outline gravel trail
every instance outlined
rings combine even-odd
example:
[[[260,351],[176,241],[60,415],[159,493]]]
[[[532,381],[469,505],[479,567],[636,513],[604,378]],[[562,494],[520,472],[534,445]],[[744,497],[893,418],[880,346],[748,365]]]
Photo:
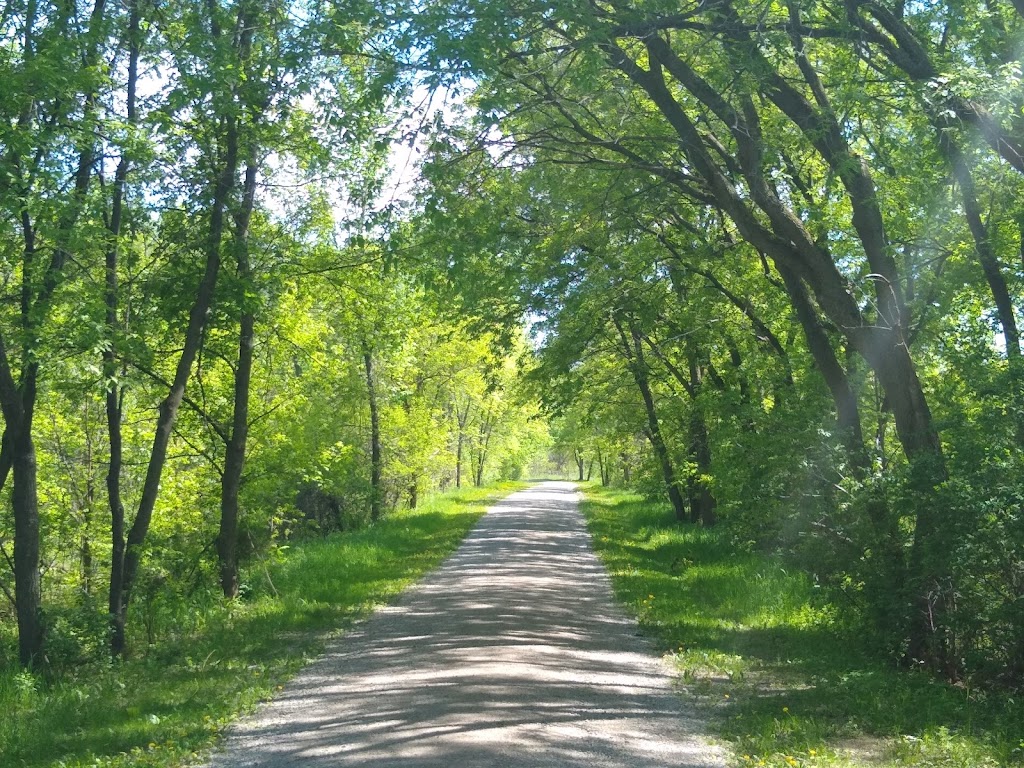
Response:
[[[672,689],[670,671],[637,634],[637,627],[614,602],[608,576],[591,548],[572,483],[546,482],[512,495],[490,509],[458,549],[440,568],[337,642],[287,686],[278,697],[232,729],[221,750],[211,758],[210,768],[302,766],[444,768],[555,766],[571,768],[680,766],[690,768],[724,767],[724,753],[702,738],[702,722]]]

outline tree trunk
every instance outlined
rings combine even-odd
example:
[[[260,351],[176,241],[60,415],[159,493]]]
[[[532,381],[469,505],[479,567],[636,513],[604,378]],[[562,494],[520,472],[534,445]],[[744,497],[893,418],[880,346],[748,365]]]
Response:
[[[227,599],[237,598],[239,586],[238,546],[239,496],[244,468],[249,424],[249,407],[255,340],[255,311],[252,305],[252,273],[248,249],[248,233],[254,207],[258,165],[255,148],[251,148],[246,168],[242,206],[236,217],[234,240],[237,262],[237,275],[241,286],[238,354],[234,374],[233,410],[230,436],[226,445],[224,471],[221,481],[221,514],[217,545],[222,592]]]
[[[125,548],[125,512],[121,494],[121,477],[123,462],[122,413],[122,387],[117,384],[117,358],[116,343],[120,330],[118,322],[119,302],[119,240],[122,228],[125,190],[130,162],[126,152],[122,157],[115,172],[109,231],[111,241],[105,256],[105,329],[109,339],[102,356],[102,366],[106,383],[105,398],[105,411],[110,455],[106,477],[108,505],[111,518],[111,572],[108,599],[108,612],[111,636],[111,647],[117,654],[125,645],[125,616],[122,610]],[[136,94],[140,48],[139,30],[140,18],[138,4],[136,0],[131,5],[129,28],[129,57],[126,108],[128,124],[136,124]]]
[[[234,407],[231,436],[226,448],[224,471],[221,484],[221,511],[220,526],[217,543],[221,585],[224,596],[229,599],[237,598],[239,585],[237,544],[239,515],[239,495],[244,467],[248,430],[249,395],[252,375],[255,319],[252,311],[243,311],[240,321],[238,360],[234,378]]]
[[[143,549],[158,496],[160,483],[173,428],[202,339],[213,300],[220,268],[225,211],[230,194],[236,185],[236,175],[238,167],[238,131],[234,116],[226,117],[226,152],[224,164],[217,177],[206,246],[206,258],[204,272],[198,287],[197,295],[190,309],[185,338],[168,395],[160,404],[148,466],[136,515],[127,537],[122,574],[111,573],[112,585],[119,577],[121,600],[115,624],[124,625],[143,553]],[[112,642],[112,653],[119,656],[124,650],[124,635],[115,633]]]
[[[371,433],[370,437],[371,459],[371,487],[370,510],[371,520],[376,521],[380,518],[382,505],[381,488],[382,467],[381,462],[381,442],[378,407],[374,373],[374,367],[372,353],[368,346],[364,346],[364,365],[370,413]]]
[[[456,488],[461,488],[462,484],[461,480],[462,474],[463,454],[464,434],[460,425],[457,441],[456,460]]]
[[[12,498],[15,526],[14,549],[14,569],[19,645],[19,662],[26,668],[34,666],[40,660],[43,651],[44,633],[41,610],[40,547],[40,524],[38,510],[36,451],[31,433],[31,421],[19,425],[12,439],[12,463],[13,479]]]
[[[669,450],[663,438],[648,377],[648,371],[644,357],[641,336],[634,324],[630,323],[631,338],[627,336],[619,321],[615,320],[615,324],[620,336],[629,369],[640,392],[644,403],[647,420],[646,434],[661,468],[670,501],[677,519],[684,522],[687,518],[685,502],[681,493]]]
[[[1000,263],[992,243],[988,228],[983,220],[972,172],[961,150],[950,137],[948,132],[939,127],[939,142],[951,164],[955,176],[959,184],[966,218],[975,243],[975,252],[989,287],[1003,334],[1008,366],[1010,390],[1010,402],[1017,444],[1024,444],[1024,361],[1022,357],[1020,332],[1016,320],[1014,304]]]
[[[466,431],[468,424],[471,405],[471,400],[467,395],[466,405],[464,410],[459,409],[457,398],[455,400],[455,413],[458,430],[456,452],[456,488],[462,488],[462,472]]]
[[[602,487],[608,487],[608,482],[607,461],[599,445],[596,449],[596,455]]]
[[[42,658],[45,631],[41,606],[40,543],[36,452],[32,435],[40,362],[30,347],[38,337],[69,258],[68,244],[78,222],[92,178],[96,155],[95,141],[91,121],[95,114],[97,93],[95,86],[81,94],[81,125],[84,129],[80,143],[75,142],[78,153],[71,197],[59,215],[50,257],[41,271],[39,261],[42,254],[36,245],[36,223],[32,219],[26,183],[16,195],[20,210],[19,221],[23,240],[19,334],[25,339],[22,350],[20,382],[15,383],[5,342],[0,337],[0,403],[5,421],[4,434],[0,451],[0,489],[5,484],[9,473],[13,473],[12,503],[14,520],[14,556],[15,596],[19,638],[19,662],[29,668]],[[80,71],[86,71],[98,66],[105,2],[94,3],[89,20]],[[0,175],[7,190],[13,178],[23,183],[22,160],[18,149],[8,146],[5,150]],[[24,48],[26,66],[34,56],[37,17],[35,4],[31,4],[24,14]],[[17,129],[27,132],[33,127],[35,102],[31,99],[23,99],[24,106],[18,116]]]
[[[493,428],[493,411],[489,408],[480,424],[479,441],[475,471],[475,486],[480,488],[483,484],[483,480],[486,460],[488,455],[489,443]]]
[[[825,330],[803,284],[787,267],[775,265],[782,279],[815,364],[821,374],[832,397],[837,416],[837,426],[851,467],[856,475],[862,480],[868,470],[870,462],[865,446],[857,398],[851,386],[846,372],[838,360]]]

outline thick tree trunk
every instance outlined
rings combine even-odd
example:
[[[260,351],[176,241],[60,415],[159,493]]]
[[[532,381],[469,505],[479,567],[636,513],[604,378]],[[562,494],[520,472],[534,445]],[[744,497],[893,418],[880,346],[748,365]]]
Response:
[[[20,313],[20,333],[26,341],[22,349],[20,382],[15,382],[6,346],[0,338],[0,402],[6,424],[0,455],[0,489],[13,472],[12,502],[14,517],[14,565],[16,610],[19,632],[19,660],[24,667],[31,667],[42,658],[45,632],[41,604],[40,541],[36,455],[32,432],[40,363],[30,346],[35,343],[70,256],[68,246],[80,216],[91,181],[96,157],[96,148],[91,123],[96,111],[96,91],[94,87],[81,94],[83,132],[74,175],[73,192],[58,219],[55,239],[48,262],[40,271],[41,250],[36,247],[36,229],[26,191],[30,185],[24,184],[18,198],[23,242]],[[81,65],[83,72],[97,66],[105,4],[103,0],[98,0],[91,11]],[[5,188],[9,188],[11,179],[22,181],[22,160],[18,148],[6,147],[0,172]],[[24,18],[24,46],[26,65],[34,57],[37,16],[35,4],[30,4]],[[29,131],[33,125],[35,102],[26,98],[17,122],[18,130]]]
[[[255,148],[251,148],[244,181],[242,206],[236,216],[236,230],[233,238],[237,261],[237,275],[242,288],[240,303],[238,352],[234,375],[233,408],[231,430],[226,446],[224,471],[221,479],[220,524],[217,542],[221,586],[224,596],[229,599],[237,598],[239,585],[238,544],[239,496],[244,468],[249,426],[249,406],[255,342],[255,315],[250,294],[252,277],[248,246],[248,233],[255,202],[258,162],[255,156]]]
[[[40,549],[40,525],[38,508],[36,455],[30,421],[19,426],[12,439],[12,465],[13,475],[12,504],[15,518],[14,561],[15,592],[19,641],[19,661],[23,667],[32,667],[39,661],[43,650],[44,634],[41,610]]]
[[[229,599],[237,598],[239,585],[237,542],[238,538],[239,508],[239,495],[244,467],[248,430],[249,398],[253,363],[254,333],[255,319],[252,311],[243,311],[240,321],[238,361],[235,372],[232,432],[226,448],[224,471],[221,483],[221,515],[217,545],[221,585],[224,596]]]

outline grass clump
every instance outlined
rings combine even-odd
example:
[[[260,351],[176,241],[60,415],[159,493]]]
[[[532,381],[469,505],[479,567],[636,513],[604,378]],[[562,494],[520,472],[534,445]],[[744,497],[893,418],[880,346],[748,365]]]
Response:
[[[295,544],[269,570],[250,573],[253,588],[246,599],[207,608],[199,629],[149,648],[128,660],[80,667],[54,681],[17,669],[0,671],[0,762],[4,768],[169,767],[191,762],[236,718],[267,698],[323,647],[330,634],[365,616],[435,566],[454,549],[491,502],[524,484],[507,483],[484,489],[473,488],[434,497],[415,510],[400,510],[368,528]]]
[[[682,688],[709,704],[720,735],[732,745],[737,765],[777,768],[869,766],[923,766],[949,768],[1024,766],[1024,707],[1007,694],[949,685],[923,673],[896,669],[867,651],[868,644],[842,623],[839,613],[805,574],[790,572],[771,556],[737,547],[725,525],[710,530],[676,522],[669,508],[622,491],[588,487],[584,510],[596,547],[610,573],[618,598],[634,613],[643,628],[677,664]]]

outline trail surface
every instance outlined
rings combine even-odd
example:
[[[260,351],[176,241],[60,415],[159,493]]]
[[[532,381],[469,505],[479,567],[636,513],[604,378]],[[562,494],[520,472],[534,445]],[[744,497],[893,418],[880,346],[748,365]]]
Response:
[[[426,579],[336,643],[327,653],[297,676],[275,700],[233,729],[221,752],[212,757],[211,768],[302,766],[401,766],[409,768],[458,768],[559,766],[569,768],[681,766],[706,768],[725,765],[722,753],[700,737],[701,723],[672,689],[669,671],[637,634],[637,626],[614,604],[606,571],[592,551],[571,483],[546,482],[510,496],[489,510],[454,555]]]

